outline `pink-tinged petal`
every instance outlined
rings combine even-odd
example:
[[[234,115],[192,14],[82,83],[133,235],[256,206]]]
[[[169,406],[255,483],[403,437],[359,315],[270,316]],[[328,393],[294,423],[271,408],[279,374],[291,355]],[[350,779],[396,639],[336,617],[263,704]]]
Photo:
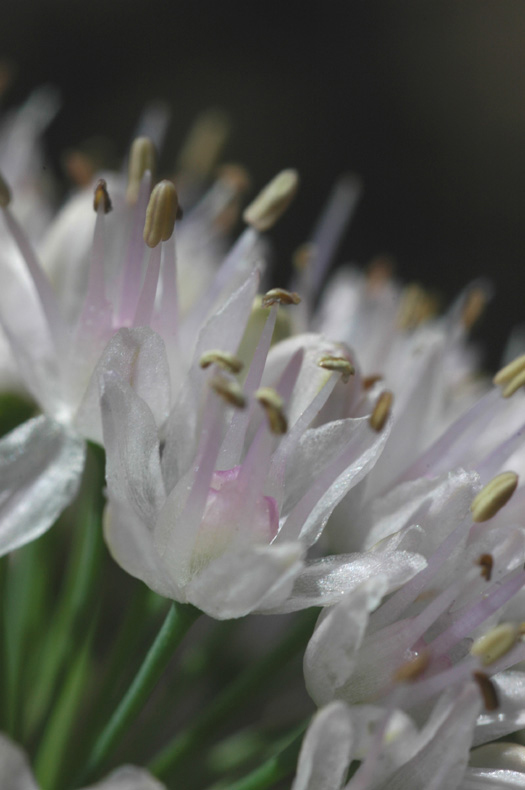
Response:
[[[307,647],[304,659],[304,672],[307,691],[319,707],[340,696],[340,691],[347,684],[353,673],[368,622],[369,612],[375,608],[387,590],[387,583],[384,577],[378,576],[363,583],[337,605],[323,612]]]
[[[511,770],[499,769],[467,768],[463,779],[458,787],[458,790],[525,790],[525,773]]]
[[[114,502],[110,500],[104,515],[104,535],[109,551],[117,563],[129,574],[142,581],[149,587],[160,595],[174,600],[185,601],[184,596],[179,586],[154,545],[153,534],[151,530],[125,502]]]
[[[5,554],[35,539],[49,529],[66,506],[70,504],[77,492],[84,465],[85,455],[85,445],[80,437],[54,421],[42,416],[27,422],[0,440],[0,554]]]
[[[444,708],[438,703],[439,716],[434,716],[422,731],[417,748],[411,759],[400,768],[384,782],[377,786],[377,790],[444,790],[455,790],[459,787],[467,765],[475,721],[481,705],[480,695],[477,689],[469,685]],[[348,790],[352,789],[352,781],[348,786]]]
[[[474,745],[480,745],[502,737],[525,727],[525,673],[518,671],[507,671],[493,676],[492,680],[496,688],[500,706],[495,712],[483,711],[478,719],[474,737]]]
[[[346,594],[355,590],[363,583],[373,578],[378,574],[385,575],[387,587],[386,592],[391,592],[410,579],[425,566],[425,559],[419,554],[403,551],[380,553],[360,553],[328,557],[308,562],[306,567],[296,580],[291,595],[279,608],[279,613],[295,611],[312,606],[331,606],[339,602]]]
[[[95,441],[101,442],[102,434],[99,399],[100,399],[99,382],[105,379],[109,374],[126,382],[133,390],[148,406],[157,425],[162,425],[168,415],[171,400],[170,375],[163,340],[147,326],[138,328],[119,330],[108,344],[93,373],[75,420],[76,427],[86,436]]]
[[[299,543],[290,543],[277,546],[253,546],[235,553],[228,552],[209,564],[204,570],[192,579],[186,590],[187,600],[206,613],[218,619],[227,619],[241,617],[255,611],[273,608],[289,595],[295,579],[303,567],[303,549]]]
[[[22,749],[20,748],[4,735],[0,733],[0,787],[4,790],[39,790],[30,768],[28,759]]]
[[[350,709],[342,703],[334,702],[318,712],[313,719],[304,738],[299,757],[296,776],[291,790],[338,790],[342,787],[353,752],[353,730]]]
[[[124,766],[111,773],[111,775],[95,785],[91,785],[84,790],[166,790],[166,787],[156,779],[146,770],[132,766]]]
[[[149,407],[136,393],[128,383],[114,374],[107,373],[101,384],[101,407],[104,442],[106,450],[106,473],[109,492],[112,499],[128,505],[144,523],[153,525],[166,498],[161,471],[159,442],[155,420]]]
[[[356,429],[347,447],[333,460],[329,461],[307,491],[289,513],[279,535],[277,540],[291,540],[298,539],[308,546],[313,544],[319,537],[329,517],[336,506],[351,489],[360,482],[375,464],[386,442],[392,423],[391,418],[380,433],[373,431],[368,424],[368,418],[357,418]],[[328,426],[327,431],[332,431]]]

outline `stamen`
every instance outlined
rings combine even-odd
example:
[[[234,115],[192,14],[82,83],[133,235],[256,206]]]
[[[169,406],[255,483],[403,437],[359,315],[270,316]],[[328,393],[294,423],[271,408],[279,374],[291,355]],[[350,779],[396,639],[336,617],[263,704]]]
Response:
[[[477,523],[486,521],[493,517],[509,500],[517,487],[518,481],[518,477],[516,473],[510,471],[501,473],[491,480],[477,495],[471,504],[472,520]]]
[[[502,623],[492,629],[482,636],[475,640],[470,649],[471,654],[480,658],[483,666],[487,666],[493,663],[506,654],[515,644],[519,635],[519,628],[513,623]]]
[[[369,420],[370,427],[377,432],[380,432],[383,428],[389,416],[391,407],[393,402],[393,396],[392,392],[388,390],[384,390],[377,400],[373,411]]]
[[[393,680],[398,683],[411,682],[418,679],[423,674],[430,662],[430,652],[427,650],[423,650],[401,665],[394,674]]]
[[[274,288],[267,292],[262,298],[262,306],[267,308],[276,303],[283,305],[298,305],[301,301],[300,296],[295,292],[291,292],[281,288]]]
[[[288,425],[286,417],[283,410],[284,404],[283,399],[276,390],[270,387],[262,387],[255,392],[254,396],[264,409],[266,413],[271,431],[275,434],[280,435],[286,433]]]
[[[292,256],[292,263],[295,269],[300,272],[303,272],[309,268],[316,254],[315,246],[310,242],[305,242],[299,246]]]
[[[198,116],[190,130],[179,155],[177,166],[184,173],[200,179],[207,178],[213,170],[230,131],[230,124],[228,116],[220,110],[207,110]]]
[[[171,237],[178,214],[178,197],[174,184],[170,181],[163,179],[153,190],[147,207],[143,238],[145,242],[150,248],[154,248],[162,241],[166,241]]]
[[[436,310],[435,300],[422,288],[418,284],[413,284],[406,287],[402,292],[401,301],[397,317],[397,325],[400,329],[409,330],[415,328],[435,314]]]
[[[490,712],[499,709],[499,701],[495,687],[488,675],[480,671],[475,671],[473,674],[473,678],[480,690],[486,711]]]
[[[246,399],[240,385],[234,380],[228,379],[223,376],[218,375],[210,380],[210,386],[224,401],[235,408],[244,409],[246,406]]]
[[[365,390],[369,390],[379,381],[383,380],[384,377],[380,374],[375,374],[362,378],[362,385]]]
[[[325,355],[317,363],[319,367],[327,370],[341,373],[342,382],[346,383],[349,380],[350,376],[355,374],[355,368],[346,358],[330,355]]]
[[[514,360],[499,371],[493,379],[493,383],[497,386],[502,386],[502,394],[504,398],[511,397],[521,386],[525,385],[525,355],[521,355]]]
[[[202,354],[199,363],[201,368],[205,369],[214,364],[233,374],[237,374],[244,368],[244,363],[234,355],[228,352],[217,350],[211,350]]]
[[[493,565],[493,556],[488,553],[483,554],[478,558],[477,563],[481,568],[481,576],[487,581],[491,580]]]
[[[245,210],[243,216],[244,221],[260,232],[265,231],[272,227],[290,205],[297,191],[299,180],[297,171],[289,169],[280,172],[259,194],[255,199]]]
[[[128,170],[128,183],[126,193],[126,201],[131,205],[135,205],[138,200],[142,178],[145,172],[149,170],[154,177],[156,166],[156,161],[157,157],[155,147],[152,141],[147,137],[138,137],[133,142],[130,150]]]
[[[107,190],[107,182],[103,179],[99,179],[96,185],[94,193],[94,210],[98,213],[100,206],[105,214],[109,213],[112,209],[112,203]]]
[[[11,191],[7,183],[0,173],[0,207],[5,208],[10,204],[11,200]]]
[[[470,330],[477,321],[483,312],[487,304],[487,295],[486,291],[479,287],[474,287],[467,295],[462,309],[461,320],[465,329]]]

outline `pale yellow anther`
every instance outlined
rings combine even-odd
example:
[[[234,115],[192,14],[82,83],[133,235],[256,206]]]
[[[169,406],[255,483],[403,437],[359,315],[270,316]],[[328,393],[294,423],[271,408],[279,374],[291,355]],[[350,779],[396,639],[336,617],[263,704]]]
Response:
[[[515,644],[520,634],[519,628],[515,623],[502,623],[492,629],[482,636],[475,640],[471,647],[470,652],[473,656],[479,657],[483,666],[488,666],[504,656]]]
[[[437,307],[435,299],[417,284],[410,284],[403,290],[397,317],[397,326],[401,329],[410,330],[415,328],[428,319],[435,315]]]
[[[138,137],[133,141],[130,151],[128,169],[128,183],[126,193],[126,199],[129,204],[135,205],[138,199],[141,181],[146,171],[150,171],[153,177],[155,176],[157,156],[154,144],[148,137]]]
[[[473,522],[483,522],[488,520],[494,516],[509,500],[517,487],[518,481],[518,475],[514,472],[508,471],[500,474],[493,478],[490,482],[486,484],[473,500],[470,506]]]
[[[499,709],[499,701],[496,689],[489,676],[480,671],[475,671],[473,674],[473,679],[477,684],[481,693],[486,711],[493,711]]]
[[[423,650],[400,666],[393,675],[393,680],[398,683],[415,681],[424,673],[430,662],[430,652],[427,650]]]
[[[11,200],[11,191],[7,183],[0,172],[0,208],[6,208],[10,204]]]
[[[220,375],[218,375],[210,380],[210,386],[227,404],[235,407],[243,410],[246,406],[246,399],[242,389],[237,382]]]
[[[203,353],[199,361],[200,367],[204,369],[214,364],[230,373],[235,374],[239,373],[243,369],[244,365],[243,362],[234,355],[228,352],[220,350],[211,350]]]
[[[291,292],[281,288],[275,288],[270,290],[262,296],[261,302],[262,306],[266,308],[270,307],[274,304],[287,305],[298,305],[301,301],[301,297],[295,292]]]
[[[178,158],[177,168],[184,173],[200,179],[208,177],[212,172],[217,162],[230,130],[230,122],[228,117],[223,111],[211,109],[204,112],[198,117],[189,132]]]
[[[163,180],[156,185],[151,194],[147,209],[143,237],[145,242],[149,247],[154,248],[162,241],[166,241],[171,237],[178,214],[178,197],[174,184],[168,180]]]
[[[318,360],[318,366],[324,369],[335,372],[340,373],[343,382],[346,383],[351,376],[355,374],[355,368],[346,358],[330,355],[325,355]]]
[[[388,390],[384,390],[380,395],[377,400],[369,420],[370,427],[377,432],[380,432],[384,426],[389,416],[393,400],[393,394]]]
[[[273,388],[267,387],[262,387],[255,392],[254,396],[264,409],[266,413],[271,431],[278,435],[284,434],[287,430],[287,420],[284,411],[284,403],[282,397]]]
[[[96,185],[94,193],[94,201],[93,205],[95,212],[98,212],[100,207],[106,215],[108,213],[112,210],[112,204],[107,189],[107,185],[105,179],[99,179]]]
[[[245,222],[261,232],[271,228],[288,207],[296,194],[299,182],[298,174],[295,170],[289,169],[281,172],[267,185],[244,211],[243,218]]]
[[[521,355],[503,368],[497,373],[493,380],[494,384],[502,387],[502,393],[503,397],[507,398],[513,395],[521,386],[525,385],[525,355]]]
[[[487,296],[485,292],[482,288],[477,287],[472,289],[466,296],[462,311],[461,318],[463,325],[469,331],[477,321],[485,309],[487,302]]]

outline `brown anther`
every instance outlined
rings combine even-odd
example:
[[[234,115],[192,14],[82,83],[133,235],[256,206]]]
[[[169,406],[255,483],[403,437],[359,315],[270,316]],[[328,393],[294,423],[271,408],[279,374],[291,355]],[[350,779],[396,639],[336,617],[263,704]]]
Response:
[[[210,386],[227,404],[239,409],[244,409],[246,406],[246,399],[242,390],[236,381],[232,380],[220,375],[217,375],[209,381]]]
[[[173,233],[179,207],[177,193],[174,184],[168,180],[163,180],[156,185],[151,194],[147,208],[143,237],[145,242],[150,248],[154,248],[162,241],[167,241]]]
[[[519,635],[519,630],[515,623],[507,622],[503,622],[493,628],[475,640],[470,649],[470,653],[479,658],[484,666],[488,666],[507,654],[515,644]]]
[[[502,387],[502,394],[505,399],[511,396],[522,386],[525,385],[525,355],[521,355],[500,370],[493,379],[494,384]]]
[[[380,432],[383,428],[389,416],[393,400],[393,396],[392,392],[388,390],[384,390],[379,396],[377,400],[369,420],[370,427],[377,432]]]
[[[130,151],[128,167],[128,183],[126,193],[126,199],[129,204],[134,205],[138,199],[141,181],[146,171],[150,171],[153,177],[155,173],[157,157],[155,146],[151,139],[147,137],[138,137],[133,141]]]
[[[278,435],[286,433],[288,425],[286,417],[283,410],[284,404],[282,397],[272,387],[262,387],[255,392],[254,396],[264,409],[267,416],[271,432]]]
[[[0,208],[7,208],[11,201],[11,192],[9,187],[7,183],[0,173]]]
[[[481,568],[481,575],[486,581],[490,581],[491,579],[493,567],[493,557],[490,553],[485,553],[480,556],[476,562]]]
[[[393,259],[386,255],[379,255],[371,261],[367,268],[367,285],[373,290],[380,288],[386,283],[390,281],[395,267]]]
[[[107,190],[107,185],[105,179],[99,179],[94,190],[94,202],[93,204],[95,212],[98,212],[101,207],[105,215],[112,210],[112,203]]]
[[[342,381],[345,383],[349,380],[350,376],[355,375],[355,368],[346,358],[330,355],[324,355],[317,363],[319,367],[334,372],[340,373]]]
[[[481,288],[477,287],[471,290],[466,296],[461,315],[461,321],[466,330],[470,330],[477,321],[483,312],[487,303],[487,299],[485,291]]]
[[[201,355],[199,362],[200,367],[204,369],[214,364],[230,373],[235,374],[239,373],[244,368],[244,363],[232,354],[221,350],[210,350]]]
[[[363,378],[362,385],[365,390],[369,390],[379,381],[383,380],[384,377],[380,374],[371,375]]]
[[[250,188],[251,184],[250,176],[246,168],[238,164],[232,163],[223,165],[218,170],[217,175],[217,179],[225,185],[234,195],[241,196],[247,193]]]
[[[286,210],[292,201],[297,191],[299,182],[298,174],[295,170],[290,169],[279,172],[268,184],[249,205],[245,210],[243,214],[244,221],[260,232],[265,231],[272,227]]]
[[[486,711],[490,712],[499,709],[499,701],[496,689],[492,681],[488,675],[481,671],[475,671],[473,674],[473,678],[479,687]]]
[[[499,474],[486,484],[473,500],[470,508],[473,521],[477,523],[484,522],[488,520],[498,513],[501,508],[507,503],[513,494],[518,484],[518,477],[516,473],[510,471]]]
[[[310,266],[312,261],[316,254],[316,248],[314,244],[310,242],[305,242],[296,249],[292,257],[292,263],[295,269],[300,272],[304,271]]]
[[[295,292],[291,292],[281,288],[272,289],[262,296],[262,306],[267,308],[272,306],[273,304],[277,303],[281,305],[298,305],[301,301],[301,297]]]
[[[399,683],[416,681],[424,672],[430,663],[430,652],[427,650],[423,650],[402,664],[395,672],[393,676],[393,681]]]

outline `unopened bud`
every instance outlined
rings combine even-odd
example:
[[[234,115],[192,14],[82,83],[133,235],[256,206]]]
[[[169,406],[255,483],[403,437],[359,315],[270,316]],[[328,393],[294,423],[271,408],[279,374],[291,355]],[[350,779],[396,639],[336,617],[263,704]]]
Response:
[[[99,179],[96,185],[94,193],[94,210],[98,213],[100,207],[106,215],[108,213],[112,210],[112,203],[107,190],[107,185],[105,179]]]
[[[154,248],[162,241],[166,241],[171,237],[178,214],[178,196],[174,185],[171,181],[163,180],[156,185],[151,194],[146,213],[146,217],[143,237],[145,242],[149,247]]]
[[[499,474],[483,487],[474,499],[470,507],[473,521],[476,522],[483,522],[488,520],[494,516],[509,500],[517,487],[518,481],[518,477],[516,473],[510,471]]]
[[[154,177],[156,166],[157,157],[154,143],[147,137],[138,137],[133,141],[130,151],[128,169],[128,182],[126,194],[126,198],[127,202],[133,205],[137,202],[142,179],[146,171],[150,171]]]
[[[242,361],[228,352],[217,350],[211,350],[204,353],[199,360],[200,367],[204,369],[209,367],[210,365],[215,364],[225,370],[233,374],[237,374],[243,369],[244,365]]]
[[[343,382],[345,383],[349,380],[350,376],[355,374],[355,368],[346,358],[329,355],[325,355],[317,362],[318,366],[324,369],[335,372],[340,373]]]
[[[266,413],[271,431],[275,434],[281,435],[287,432],[287,420],[283,410],[284,404],[282,397],[273,388],[267,387],[262,387],[255,392],[255,397],[264,409]]]
[[[288,207],[296,194],[299,182],[298,174],[295,170],[289,169],[283,171],[273,178],[245,210],[243,216],[245,222],[261,232],[271,228]]]
[[[393,401],[393,394],[388,390],[384,390],[377,400],[369,420],[370,427],[377,432],[380,432],[384,426],[388,418]]]

